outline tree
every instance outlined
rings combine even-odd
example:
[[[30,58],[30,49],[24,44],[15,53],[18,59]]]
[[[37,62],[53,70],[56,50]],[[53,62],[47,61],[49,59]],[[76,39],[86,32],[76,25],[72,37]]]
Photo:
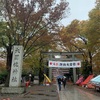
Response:
[[[87,60],[89,61],[89,65],[92,67],[93,66],[98,66],[97,63],[98,59],[99,60],[97,56],[100,56],[100,26],[99,28],[100,24],[100,5],[99,7],[100,3],[100,0],[98,0],[98,2],[96,4],[95,8],[90,11],[89,16],[89,20],[85,22],[83,27],[82,27],[80,36],[82,40],[83,40],[86,47],[87,53],[88,57],[87,55]],[[97,60],[95,63],[95,58],[97,58]]]
[[[77,36],[79,32],[79,27],[78,29],[79,23],[79,21],[77,20],[73,20],[71,23],[71,24],[66,27],[62,27],[61,31],[59,32],[59,36],[61,41],[60,44],[63,50],[70,52],[72,52],[76,50],[78,47],[78,51],[79,50],[78,46],[75,45]]]
[[[84,52],[83,57],[84,57],[83,61],[84,60],[86,64],[85,63],[86,69],[84,70],[88,70],[88,73],[87,74],[93,73],[92,69],[94,65],[95,66],[99,66],[100,65],[99,61],[100,53],[100,26],[99,28],[100,24],[100,0],[98,0],[96,3],[96,4],[95,8],[90,11],[89,16],[89,20],[83,21],[73,20],[70,25],[66,26],[68,27],[63,27],[60,34],[62,43],[63,50],[70,51],[80,51]]]
[[[65,0],[61,1],[58,5],[54,0],[9,0],[2,0],[3,8],[2,15],[5,21],[4,22],[5,26],[0,33],[1,37],[0,38],[0,42],[6,50],[7,54],[7,70],[10,71],[11,67],[12,53],[12,49],[13,45],[23,45],[24,49],[24,58],[31,54],[33,52],[46,45],[51,43],[52,41],[53,33],[57,33],[58,29],[58,23],[63,17],[65,11],[68,6],[68,2],[64,1]],[[46,40],[42,37],[46,37],[50,40],[46,41],[44,41]]]

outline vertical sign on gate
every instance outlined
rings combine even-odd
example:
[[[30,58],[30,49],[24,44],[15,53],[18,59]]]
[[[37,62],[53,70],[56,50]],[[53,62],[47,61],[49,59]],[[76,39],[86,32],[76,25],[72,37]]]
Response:
[[[15,86],[13,87],[17,87],[21,85],[21,79],[22,69],[23,55],[23,46],[21,46],[17,45],[19,46],[14,46],[13,51],[13,55],[11,68],[10,79],[9,86],[11,87]]]

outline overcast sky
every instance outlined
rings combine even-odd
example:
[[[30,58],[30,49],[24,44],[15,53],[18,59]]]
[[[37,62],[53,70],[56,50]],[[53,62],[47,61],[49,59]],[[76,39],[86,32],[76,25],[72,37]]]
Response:
[[[95,1],[97,0],[67,0],[69,3],[70,11],[70,15],[66,18],[62,20],[62,24],[65,26],[66,26],[71,23],[71,21],[75,19],[82,20],[87,20],[88,18],[88,14],[95,6]]]

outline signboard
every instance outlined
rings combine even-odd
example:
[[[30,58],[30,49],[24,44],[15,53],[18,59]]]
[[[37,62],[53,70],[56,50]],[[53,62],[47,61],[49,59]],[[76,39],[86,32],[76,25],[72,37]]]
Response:
[[[20,86],[21,82],[22,66],[23,58],[23,47],[21,46],[14,46],[13,53],[12,64],[11,68],[10,81],[9,86]]]
[[[77,68],[81,67],[81,62],[79,61],[71,61],[67,62],[55,61],[49,61],[49,67],[53,67],[66,68]]]

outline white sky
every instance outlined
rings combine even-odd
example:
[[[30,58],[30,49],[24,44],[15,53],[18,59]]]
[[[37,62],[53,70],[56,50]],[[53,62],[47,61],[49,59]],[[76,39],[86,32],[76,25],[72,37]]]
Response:
[[[62,24],[65,26],[66,26],[71,23],[71,21],[75,20],[73,19],[83,20],[87,20],[88,18],[88,14],[95,6],[95,1],[97,0],[67,0],[69,3],[70,11],[70,15],[66,18],[62,20]]]

